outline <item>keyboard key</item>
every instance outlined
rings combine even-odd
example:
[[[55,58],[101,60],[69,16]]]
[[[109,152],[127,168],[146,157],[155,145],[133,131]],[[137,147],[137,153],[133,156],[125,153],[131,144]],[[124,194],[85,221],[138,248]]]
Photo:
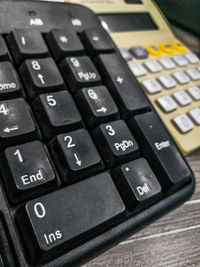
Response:
[[[81,128],[83,124],[80,114],[69,92],[67,90],[61,91],[55,93],[45,94],[40,95],[33,103],[33,107],[36,113],[41,127],[46,138],[51,138],[58,134],[63,132],[75,130]]]
[[[148,57],[149,55],[145,48],[141,46],[134,46],[129,49],[129,50],[132,55],[137,59],[144,59]]]
[[[21,208],[21,213],[18,213],[18,223],[21,229],[23,238],[28,249],[33,262],[41,262],[64,250],[74,247],[81,242],[80,240],[90,239],[94,232],[97,233],[102,229],[114,222],[124,216],[125,211],[125,207],[117,190],[109,174],[107,173],[103,173],[47,195],[28,202],[25,207]],[[33,238],[30,243],[31,236]]]
[[[85,87],[93,86],[101,84],[101,79],[99,74],[89,57],[83,56],[81,57],[70,57],[65,59],[61,64],[63,75],[71,91],[73,92],[77,91],[77,89]]]
[[[131,61],[133,58],[133,57],[129,51],[125,48],[120,48],[119,51],[123,58],[127,61]]]
[[[199,80],[200,78],[200,73],[197,69],[193,68],[190,68],[186,70],[186,72],[190,77],[191,79],[195,81],[195,80]]]
[[[148,161],[152,169],[156,176],[164,191],[171,191],[178,188],[182,186],[186,183],[190,181],[191,177],[191,173],[189,168],[181,154],[178,150],[172,138],[166,129],[161,122],[158,116],[154,112],[149,112],[149,113],[138,115],[133,119],[129,122],[131,129],[140,141],[140,146],[144,156]]]
[[[191,86],[193,87],[189,87],[187,90],[189,93],[193,98],[193,99],[197,101],[200,100],[200,88],[196,86]]]
[[[180,84],[186,84],[190,82],[190,78],[189,78],[187,74],[186,76],[186,73],[182,71],[176,71],[173,75],[175,78],[179,83]]]
[[[155,73],[162,71],[163,68],[162,67],[159,63],[158,61],[154,60],[148,60],[144,62],[144,64],[148,69],[150,72]]]
[[[161,192],[161,187],[159,183],[147,161],[143,158],[140,158],[133,161],[127,163],[117,168],[112,172],[114,180],[123,199],[125,204],[130,211],[134,211],[137,206],[151,205],[152,201],[157,199]]]
[[[108,166],[111,167],[122,161],[135,158],[139,156],[139,147],[127,126],[125,122],[121,120],[117,120],[119,121],[116,121],[105,124],[100,125],[99,127],[95,129],[93,133],[95,142],[96,142]]]
[[[178,90],[180,91],[176,91],[173,95],[176,100],[179,104],[179,105],[184,106],[185,106],[191,103],[192,101],[191,97],[183,90]]]
[[[145,68],[139,63],[133,63],[129,64],[129,66],[133,74],[137,77],[143,76],[147,74],[147,72]]]
[[[135,114],[149,110],[149,103],[142,89],[136,79],[131,72],[128,66],[121,57],[116,54],[108,54],[102,55],[97,57],[95,61],[101,73],[103,80],[110,92],[113,98],[118,105],[122,118],[126,118]]]
[[[196,125],[200,125],[200,108],[196,108],[192,109],[190,112],[189,110],[189,114],[192,119],[195,123]]]
[[[142,84],[147,92],[150,94],[154,94],[160,92],[162,90],[162,86],[153,78],[149,78],[144,80],[143,79]]]
[[[14,68],[10,62],[0,62],[0,99],[6,99],[15,98],[23,95],[23,92],[21,88],[21,84],[18,77],[17,73]]]
[[[173,56],[173,59],[175,62],[179,67],[183,67],[188,65],[188,62],[184,56],[180,55],[177,55]]]
[[[173,122],[176,127],[177,127],[180,132],[184,134],[185,133],[189,132],[190,131],[194,128],[194,124],[193,123],[190,119],[186,114],[182,114],[178,116],[173,119]]]
[[[56,91],[61,90],[65,88],[64,83],[64,81],[56,65],[52,58],[44,58],[46,59],[29,60],[25,61],[21,67],[20,70],[29,97],[33,98],[37,95],[42,93],[46,93],[52,91]]]
[[[192,64],[200,63],[198,62],[200,61],[199,58],[193,53],[187,53],[186,55],[185,53],[185,58]]]
[[[46,192],[55,187],[56,183],[56,177],[47,151],[45,147],[42,143],[38,141],[32,142],[7,148],[0,160],[3,162],[2,173],[11,199],[15,202],[21,201]]]
[[[22,29],[14,29],[8,36],[8,43],[11,50],[11,52],[17,64],[21,64],[23,60],[30,58],[39,58],[44,57],[48,55],[48,49],[46,45],[40,32],[34,29],[30,29],[26,30]]]
[[[174,88],[177,84],[173,77],[172,76],[168,74],[166,74],[159,76],[159,77],[158,79],[165,88],[168,89]]]
[[[57,61],[63,59],[67,56],[74,55],[80,55],[84,54],[84,48],[81,42],[75,32],[74,32],[68,28],[67,30],[63,29],[55,29],[53,30],[46,36],[48,44],[54,56],[54,57]]]
[[[79,103],[79,108],[80,108],[85,119],[89,127],[93,128],[97,126],[102,123],[117,119],[119,118],[119,114],[118,109],[111,96],[106,87],[102,86],[98,86],[98,87],[89,88],[85,88],[79,91],[77,95],[77,103]]]
[[[166,70],[170,70],[175,68],[176,67],[175,63],[171,60],[171,58],[164,57],[166,58],[160,58],[160,60],[159,60],[161,64]]]
[[[10,100],[0,101],[0,141],[1,139],[0,147],[5,147],[9,145],[14,145],[21,142],[27,142],[39,137],[39,133],[35,123],[33,119],[33,116],[29,107],[25,100],[21,98],[17,98],[17,99]]]
[[[156,101],[159,106],[161,107],[164,112],[168,113],[173,111],[176,110],[177,106],[178,107],[176,103],[171,96],[167,95],[166,95],[159,97]]]
[[[81,38],[87,51],[90,56],[94,56],[101,53],[106,53],[111,52],[115,49],[114,45],[109,36],[104,30],[91,29],[84,31],[83,34],[82,33]]]
[[[2,36],[0,34],[0,61],[3,61],[10,60],[10,58],[7,47],[6,46],[5,42]]]
[[[68,183],[72,183],[87,176],[91,176],[93,174],[103,170],[103,164],[100,156],[88,132],[84,129],[79,130],[60,135],[55,138],[50,142],[50,146],[58,168],[61,176]]]

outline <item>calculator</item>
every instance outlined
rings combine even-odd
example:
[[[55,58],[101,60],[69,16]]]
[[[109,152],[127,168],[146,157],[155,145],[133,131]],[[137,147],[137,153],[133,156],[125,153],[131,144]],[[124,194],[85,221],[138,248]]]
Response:
[[[199,58],[175,37],[163,15],[153,1],[145,0],[116,0],[108,1],[100,0],[98,1],[72,0],[69,2],[81,3],[91,8],[97,13],[102,24],[109,33],[121,52],[149,99],[181,150],[185,155],[200,147],[200,83],[200,63]]]
[[[192,195],[195,185],[193,173],[136,79],[114,43],[101,24],[96,14],[87,8],[79,5],[41,2],[11,1],[0,1],[0,8],[0,178],[0,267],[49,267],[80,266],[120,242],[165,213],[180,205]]]

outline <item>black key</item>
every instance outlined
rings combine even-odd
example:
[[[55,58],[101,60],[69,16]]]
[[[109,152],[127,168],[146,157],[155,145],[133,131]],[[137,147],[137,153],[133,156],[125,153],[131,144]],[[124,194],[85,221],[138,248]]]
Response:
[[[67,183],[72,183],[77,180],[81,178],[81,179],[85,177],[103,170],[103,164],[100,156],[88,132],[84,129],[79,130],[60,135],[53,139],[50,143],[50,147],[58,168],[60,172],[60,174]]]
[[[62,91],[54,93],[41,95],[33,102],[33,106],[35,110],[41,127],[46,138],[50,138],[58,134],[63,132],[75,130],[82,127],[83,123],[79,112],[69,92],[67,91]]]
[[[158,200],[158,198],[161,192],[161,187],[147,161],[143,158],[139,158],[139,159],[132,161],[121,166],[113,170],[113,174],[114,180],[127,207],[131,211],[137,208],[137,206],[143,207],[152,203],[152,201]]]
[[[24,62],[20,69],[21,74],[24,81],[25,86],[30,97],[32,98],[39,94],[48,92],[53,91],[61,90],[65,88],[63,79],[55,63],[52,58],[47,58],[43,59],[33,60],[28,60]]]
[[[125,122],[121,120],[117,120],[119,121],[116,121],[100,125],[99,127],[95,129],[93,133],[95,142],[96,142],[108,166],[112,167],[113,166],[120,162],[129,160],[139,156],[139,149],[138,145],[127,126]]]
[[[65,79],[68,84],[71,91],[74,92],[78,89],[80,88],[98,85],[101,83],[101,79],[99,74],[96,69],[89,57],[83,56],[81,57],[69,57],[64,60],[61,64],[63,75]]]
[[[54,56],[57,61],[63,59],[67,56],[74,55],[80,55],[84,54],[84,48],[81,42],[75,32],[73,32],[69,27],[67,30],[63,29],[55,29],[50,32],[46,37],[49,45]]]
[[[147,51],[144,47],[140,46],[134,46],[129,49],[129,50],[133,56],[137,59],[144,59],[148,57],[149,55]]]
[[[39,133],[35,123],[30,109],[28,105],[25,101],[25,100],[21,98],[17,98],[17,99],[1,101],[0,102],[0,148],[5,147],[9,145],[14,145],[20,142],[27,142],[39,137]]]
[[[91,29],[84,31],[81,37],[87,51],[90,56],[94,56],[101,53],[107,53],[112,51],[115,49],[114,45],[109,36],[105,31],[97,29]]]
[[[42,262],[47,259],[64,250],[67,250],[77,245],[81,240],[90,239],[93,233],[98,233],[104,226],[104,229],[110,225],[110,223],[115,222],[125,214],[125,207],[115,186],[109,174],[107,173],[103,173],[83,181],[29,202],[21,210],[21,214],[18,214],[18,220],[22,233],[26,247],[28,246],[30,256],[33,262]]]
[[[96,63],[100,71],[105,84],[106,84],[111,93],[112,96],[118,105],[122,116],[124,118],[130,117],[135,114],[143,112],[149,110],[149,103],[142,89],[136,79],[131,72],[126,62],[122,59],[120,55],[116,54],[105,54],[100,56],[96,58]]]
[[[23,91],[22,91],[20,82],[17,74],[14,68],[10,62],[1,62],[0,65],[0,99],[6,99],[18,97],[23,95]]]
[[[39,141],[33,141],[25,144],[7,148],[1,158],[2,163],[1,168],[10,198],[15,202],[27,199],[37,195],[46,192],[55,187],[56,181],[56,177],[47,151],[43,144]]]
[[[133,132],[137,136],[140,141],[140,145],[142,149],[144,157],[146,158],[150,164],[160,183],[165,191],[170,191],[178,188],[182,186],[191,180],[191,172],[189,168],[168,132],[160,120],[155,113],[149,111],[149,113],[138,115],[130,121],[129,125]]]
[[[14,29],[8,36],[8,43],[11,50],[11,52],[14,58],[16,63],[18,64],[22,63],[23,60],[30,58],[39,58],[44,57],[48,55],[48,49],[46,45],[40,32],[34,29],[30,29],[26,30],[22,29]]]
[[[119,116],[118,109],[113,100],[106,87],[102,86],[98,86],[98,87],[89,88],[85,88],[79,91],[78,90],[77,97],[78,101],[76,102],[80,104],[79,106],[86,121],[88,125],[88,126],[92,128],[97,126],[102,123],[117,119],[119,118]]]
[[[5,42],[2,36],[0,34],[0,60],[3,61],[10,60],[10,58],[7,47],[6,46]]]

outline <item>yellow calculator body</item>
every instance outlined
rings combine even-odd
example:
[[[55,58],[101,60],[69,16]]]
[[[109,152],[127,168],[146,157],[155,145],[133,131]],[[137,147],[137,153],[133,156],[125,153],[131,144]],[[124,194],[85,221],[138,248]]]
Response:
[[[168,24],[158,8],[152,1],[148,0],[72,0],[67,2],[82,4],[89,7],[98,14],[102,24],[107,30],[116,44],[119,48],[123,56],[127,61],[132,71],[144,89],[148,97],[183,153],[187,154],[200,147],[200,62],[198,57],[194,54],[185,46],[178,41],[172,32]]]

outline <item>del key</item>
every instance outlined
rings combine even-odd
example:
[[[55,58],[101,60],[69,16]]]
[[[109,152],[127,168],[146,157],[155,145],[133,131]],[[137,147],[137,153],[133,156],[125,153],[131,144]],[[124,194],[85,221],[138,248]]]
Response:
[[[125,211],[125,207],[115,186],[109,174],[107,173],[102,173],[86,180],[39,198],[28,202],[25,207],[22,208],[22,216],[18,216],[20,226],[23,232],[23,236],[28,247],[32,260],[41,262],[59,252],[63,248],[67,250],[73,247],[84,238],[89,239],[95,228],[96,231],[103,226],[104,227],[117,218],[123,216]]]

